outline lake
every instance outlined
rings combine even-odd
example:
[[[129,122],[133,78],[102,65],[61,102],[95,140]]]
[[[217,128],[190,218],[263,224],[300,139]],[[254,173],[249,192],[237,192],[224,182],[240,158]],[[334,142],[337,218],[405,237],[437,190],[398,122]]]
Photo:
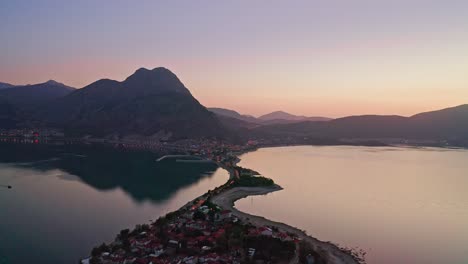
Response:
[[[158,155],[146,152],[118,151],[114,149],[90,146],[35,146],[0,144],[0,184],[12,185],[13,189],[0,188],[0,263],[78,263],[79,259],[89,255],[93,247],[105,242],[111,242],[121,229],[132,228],[137,224],[148,223],[169,212],[176,210],[191,200],[207,191],[225,183],[229,176],[227,172],[213,164],[162,162],[155,162]]]
[[[366,261],[371,264],[434,264],[438,263],[451,264],[468,264],[468,151],[431,148],[330,146],[324,147],[301,146],[297,147],[267,148],[242,155],[239,165],[259,171],[265,176],[274,179],[284,190],[262,196],[244,198],[235,204],[238,209],[252,214],[264,216],[270,219],[283,222],[307,231],[311,235],[325,241],[331,241],[346,247],[363,249],[367,252]]]

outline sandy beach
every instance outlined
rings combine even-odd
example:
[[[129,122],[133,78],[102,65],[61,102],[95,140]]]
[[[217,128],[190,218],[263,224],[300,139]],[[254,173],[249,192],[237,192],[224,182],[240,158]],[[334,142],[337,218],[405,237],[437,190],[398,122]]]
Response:
[[[345,252],[332,243],[321,241],[308,235],[304,232],[298,229],[283,223],[271,221],[263,217],[251,215],[237,210],[234,206],[235,201],[253,195],[265,195],[272,192],[282,190],[282,187],[275,185],[268,187],[236,187],[222,192],[212,198],[211,201],[221,207],[232,211],[234,215],[243,221],[252,223],[253,225],[260,226],[272,226],[295,235],[302,240],[308,242],[329,264],[358,264],[359,262],[354,259],[351,255]]]

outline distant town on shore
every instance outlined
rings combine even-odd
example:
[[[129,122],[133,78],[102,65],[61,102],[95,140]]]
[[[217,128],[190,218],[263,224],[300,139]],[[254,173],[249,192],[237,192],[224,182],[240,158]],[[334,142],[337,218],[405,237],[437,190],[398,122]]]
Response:
[[[141,68],[122,82],[105,79],[99,80],[81,89],[76,89],[54,81],[33,85],[19,86],[2,84],[0,91],[0,140],[30,143],[61,141],[85,141],[118,143],[130,145],[138,145],[154,148],[179,141],[211,139],[224,142],[257,144],[261,146],[302,144],[321,145],[351,144],[372,145],[400,144],[433,146],[464,147],[468,146],[468,105],[464,105],[415,115],[410,117],[367,115],[336,118],[296,116],[280,111],[274,112],[257,118],[221,108],[206,108],[197,101],[174,73],[163,67],[152,69]]]

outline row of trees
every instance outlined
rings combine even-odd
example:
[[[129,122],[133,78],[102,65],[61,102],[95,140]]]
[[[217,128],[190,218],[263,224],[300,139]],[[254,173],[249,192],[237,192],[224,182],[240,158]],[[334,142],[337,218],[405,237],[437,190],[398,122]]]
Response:
[[[272,179],[261,176],[240,176],[239,178],[234,181],[233,187],[237,187],[241,186],[248,187],[255,187],[270,186],[274,185],[274,181]]]

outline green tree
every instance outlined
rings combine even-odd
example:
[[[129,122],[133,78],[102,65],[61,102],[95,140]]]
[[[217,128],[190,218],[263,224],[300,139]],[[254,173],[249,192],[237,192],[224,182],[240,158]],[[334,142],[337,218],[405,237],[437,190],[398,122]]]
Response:
[[[205,214],[201,213],[203,212],[197,211],[196,211],[193,216],[193,219],[196,220],[205,220],[206,218],[205,219]]]

